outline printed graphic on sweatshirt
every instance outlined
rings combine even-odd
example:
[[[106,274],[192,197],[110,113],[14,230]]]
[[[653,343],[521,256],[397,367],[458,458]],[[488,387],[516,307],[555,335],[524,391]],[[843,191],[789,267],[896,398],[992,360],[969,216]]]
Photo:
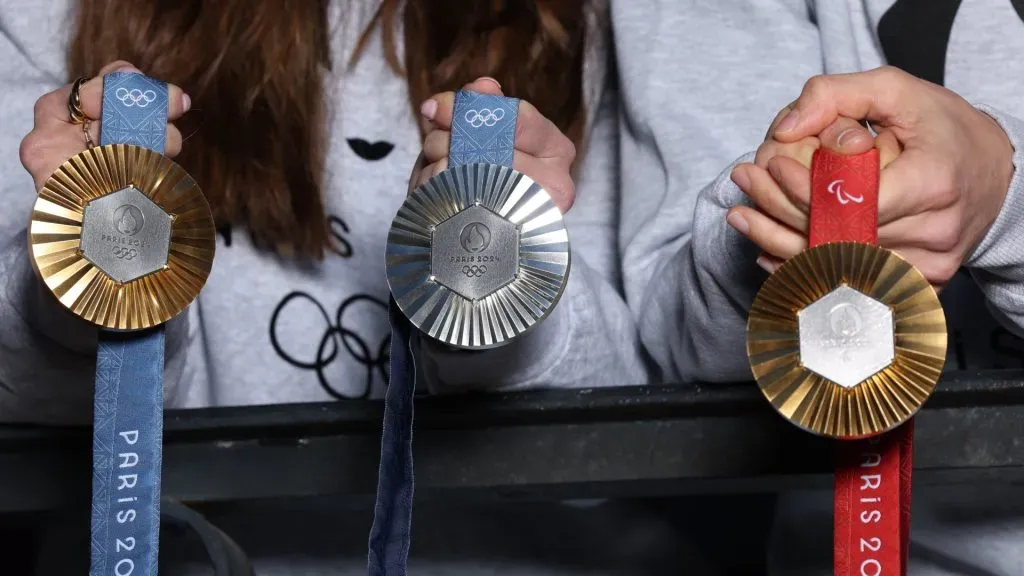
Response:
[[[269,337],[274,350],[284,360],[296,368],[315,373],[320,385],[327,394],[336,399],[364,399],[370,396],[375,377],[383,383],[388,381],[390,342],[390,331],[385,329],[382,337],[375,339],[360,332],[366,326],[387,326],[387,302],[367,294],[357,294],[344,299],[335,310],[333,315],[329,315],[325,306],[310,294],[295,290],[285,296],[274,310],[270,320]],[[310,314],[310,304],[319,312],[323,322],[316,346],[303,348],[282,335],[281,323],[298,314]],[[361,366],[365,374],[365,380],[356,392],[350,392],[356,382],[332,382],[330,374],[351,373],[347,370],[332,369],[335,362]]]
[[[347,142],[351,150],[360,157],[368,161],[378,161],[384,159],[394,148],[394,144],[386,141],[369,142],[360,138],[348,138]]]
[[[977,50],[970,43],[976,40],[976,20],[998,18],[1008,28],[988,31],[994,36],[1009,41],[1008,34],[1018,34],[1017,42],[1024,37],[1024,0],[997,0],[966,2],[959,0],[896,0],[879,20],[877,28],[879,41],[887,62],[921,78],[940,85],[959,81],[961,87],[972,81],[971,71],[965,70],[966,62],[976,62],[977,57],[958,56],[958,52]],[[1024,340],[997,323],[987,308],[984,296],[964,269],[942,293],[949,331],[946,371],[1024,368]]]
[[[964,2],[960,0],[896,0],[880,19],[877,27],[878,37],[887,62],[921,78],[940,85],[945,85],[948,73],[947,62],[963,62],[967,59],[959,59],[954,51],[955,42],[951,42],[955,24],[958,18],[972,20],[978,17],[977,11],[999,10],[998,2]],[[1010,33],[1024,34],[1024,26],[1011,22],[1014,14],[1024,23],[1024,0],[1001,0],[1009,19],[1006,24],[1012,28],[1005,30],[990,30],[994,38]],[[985,14],[985,18],[991,18],[993,14]],[[999,18],[1003,15],[1000,9]]]

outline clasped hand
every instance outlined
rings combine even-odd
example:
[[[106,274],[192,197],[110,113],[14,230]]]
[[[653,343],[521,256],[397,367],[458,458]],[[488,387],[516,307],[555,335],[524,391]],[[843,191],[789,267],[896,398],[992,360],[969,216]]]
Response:
[[[878,216],[880,245],[892,249],[916,266],[934,286],[943,287],[982,240],[1001,210],[1013,173],[1013,149],[1006,134],[994,119],[948,89],[923,81],[890,66],[866,72],[814,77],[806,83],[799,98],[776,116],[753,162],[739,165],[732,171],[732,179],[757,207],[736,206],[727,213],[728,223],[764,250],[757,263],[770,272],[806,248],[810,199],[810,162],[814,151],[821,145],[843,154],[859,154],[878,147],[881,163]],[[868,122],[877,134],[874,138],[861,122]]]

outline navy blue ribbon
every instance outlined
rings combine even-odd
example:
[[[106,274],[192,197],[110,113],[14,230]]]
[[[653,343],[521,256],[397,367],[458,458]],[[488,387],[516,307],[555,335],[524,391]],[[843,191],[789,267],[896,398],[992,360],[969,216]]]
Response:
[[[412,436],[416,371],[412,349],[412,326],[392,299],[389,306],[389,317],[392,327],[389,383],[386,394],[379,474],[374,517],[369,539],[368,572],[369,576],[406,576],[410,546],[414,483]],[[514,141],[519,99],[460,91],[456,93],[448,162],[451,168],[472,163],[496,164],[511,167],[514,155]]]
[[[141,332],[120,333],[101,330],[99,334],[94,403],[93,469],[90,576],[156,576],[158,564],[163,415],[164,330],[161,326]],[[162,153],[164,149],[168,106],[168,89],[166,84],[135,73],[112,73],[104,77],[101,144],[135,144]]]

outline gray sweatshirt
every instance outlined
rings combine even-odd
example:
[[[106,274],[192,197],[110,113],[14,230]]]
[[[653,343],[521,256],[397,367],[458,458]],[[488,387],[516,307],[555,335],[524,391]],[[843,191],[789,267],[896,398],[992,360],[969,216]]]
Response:
[[[376,8],[376,1],[336,0],[330,10],[335,71],[326,81],[331,112],[325,195],[328,223],[339,248],[317,265],[302,265],[254,248],[244,228],[221,230],[213,271],[199,300],[167,327],[166,406],[174,408],[321,401],[339,397],[381,397],[386,377],[387,289],[383,266],[384,244],[390,222],[406,194],[408,173],[420,150],[418,119],[411,114],[404,80],[385,67],[381,45],[375,40],[352,71],[345,66]],[[19,165],[18,142],[32,128],[34,100],[68,81],[64,65],[66,35],[71,26],[68,1],[0,0],[0,197],[5,208],[0,213],[0,421],[85,422],[90,416],[96,333],[66,313],[40,289],[26,258],[26,223],[35,194],[28,173]],[[564,297],[551,316],[529,335],[497,350],[469,354],[422,346],[425,383],[433,392],[456,391],[478,386],[506,390],[540,387],[588,387],[646,383],[649,377],[642,362],[635,325],[623,295],[614,227],[620,203],[615,150],[614,92],[605,88],[608,51],[605,38],[595,27],[585,67],[585,99],[591,122],[578,182],[578,200],[566,220],[573,248],[573,266]]]
[[[1016,336],[1024,325],[1024,237],[1018,224],[1024,212],[1024,101],[1019,97],[1024,86],[1024,5],[1008,0],[919,1],[869,0],[614,0],[612,17],[621,82],[621,166],[624,189],[643,188],[622,214],[620,243],[627,300],[637,318],[643,344],[671,380],[742,381],[751,379],[744,345],[746,312],[766,275],[754,264],[758,250],[725,223],[727,209],[747,200],[728,177],[734,162],[749,160],[777,111],[797,97],[805,81],[814,74],[862,71],[890,63],[954,90],[998,119],[1014,146],[1016,172],[999,218],[966,263],[966,270],[942,294],[951,334],[947,370],[1024,367],[1024,346]],[[915,490],[912,575],[971,574],[1023,575],[1024,491],[961,486],[948,490]],[[774,557],[777,574],[831,574],[830,493],[788,495],[780,511]],[[986,313],[986,301],[998,320]]]
[[[406,192],[408,174],[421,148],[404,81],[385,67],[380,44],[375,38],[353,71],[344,66],[377,5],[375,0],[335,0],[330,7],[335,72],[326,81],[331,114],[325,200],[338,251],[316,266],[304,267],[253,248],[244,228],[219,233],[214,271],[200,299],[168,327],[166,386],[168,408],[331,400],[321,378],[341,396],[380,395],[384,385],[383,343],[389,332],[385,311],[384,243],[389,225]],[[27,261],[25,228],[35,194],[32,181],[18,161],[19,142],[32,127],[34,101],[67,81],[64,47],[70,26],[69,0],[0,0],[0,261],[0,421],[87,422],[90,416],[96,333],[58,308],[33,275]],[[585,98],[589,112],[588,137],[577,182],[578,200],[566,219],[574,251],[570,283],[558,307],[544,323],[514,345],[470,355],[427,348],[417,364],[425,368],[427,384],[433,392],[458,391],[478,384],[501,390],[549,386],[584,387],[647,383],[635,325],[625,300],[617,248],[617,222],[621,204],[615,151],[618,143],[614,87],[606,89],[608,47],[605,35],[594,33],[587,51]],[[479,506],[448,504],[417,506],[413,574],[615,574],[642,561],[656,574],[693,559],[678,546],[672,523],[655,506],[632,510],[613,505],[574,510],[555,505]],[[320,499],[289,502],[249,502],[209,516],[248,549],[261,576],[365,574],[367,537],[373,510]],[[77,573],[68,556],[56,554],[69,540],[58,534],[43,556],[69,573]],[[169,562],[187,558],[171,538],[163,543],[163,559]],[[169,574],[207,574],[192,563],[175,567]],[[622,529],[637,535],[624,541],[614,537]]]
[[[804,81],[814,73],[868,69],[886,61],[876,28],[893,1],[806,0],[613,0],[612,13],[620,81],[621,119],[615,123],[614,92],[604,88],[601,50],[593,50],[587,64],[588,103],[605,102],[604,113],[593,116],[577,203],[567,218],[574,247],[574,270],[566,298],[544,326],[517,346],[473,356],[431,353],[433,390],[459,389],[473,381],[507,388],[546,385],[576,386],[648,381],[640,362],[636,330],[663,379],[743,380],[750,377],[742,351],[745,310],[764,275],[753,263],[756,251],[724,225],[725,210],[743,199],[726,177],[733,161],[757,147],[774,113],[797,95]],[[386,333],[382,303],[386,295],[381,265],[385,230],[405,191],[404,180],[420,146],[403,84],[383,67],[376,42],[357,69],[330,82],[334,107],[327,199],[332,227],[345,250],[314,269],[302,269],[252,249],[242,229],[220,237],[214,274],[203,296],[171,330],[168,376],[169,406],[194,406],[328,399],[317,383],[318,372],[344,392],[358,395],[368,378],[379,395],[378,349]],[[17,142],[31,127],[31,102],[65,81],[62,40],[67,30],[65,1],[0,0],[0,195],[6,204],[0,215],[0,235],[13,238],[0,255],[0,419],[80,420],[88,411],[91,343],[81,327],[47,306],[25,264],[23,228],[33,196],[31,183],[17,163]],[[468,572],[519,573],[504,564],[516,557],[521,573],[546,574],[525,535],[573,541],[585,564],[559,573],[712,573],[689,561],[679,533],[653,534],[641,526],[666,526],[663,522],[596,513],[587,520],[588,531],[554,519],[502,518],[506,533],[485,544],[459,546],[447,557],[475,557],[473,550],[498,550],[504,569],[487,562]],[[1016,143],[1014,83],[1002,79],[1020,77],[1023,29],[1008,0],[965,0],[949,43],[945,83],[974,101],[988,103]],[[964,537],[964,524],[941,520],[942,509],[925,506],[927,492],[915,492],[915,539],[1000,574],[1023,574],[1007,522],[988,522],[972,537]],[[951,369],[1020,364],[1020,343],[995,322],[977,322],[977,310],[985,305],[973,282],[966,278],[945,291],[952,330],[972,330],[960,348],[953,346]],[[1023,255],[1009,232],[1021,186],[1016,178],[1001,218],[969,264],[986,294],[1007,319],[1021,319],[1019,280]],[[779,534],[800,545],[776,548],[779,573],[827,573],[830,542],[813,536],[828,535],[828,493],[815,498],[793,495],[798,504],[818,502],[822,507],[784,507]],[[345,22],[334,34],[335,60],[344,61],[374,2],[336,0],[331,12],[335,23],[344,8]],[[332,363],[316,360],[321,339],[343,327],[360,336],[353,354],[340,341]],[[357,139],[394,145],[382,160],[363,159]],[[671,549],[681,551],[648,571],[628,561]],[[265,563],[268,573],[288,573],[288,566],[315,569],[295,557]],[[416,514],[420,525],[445,521],[446,510]],[[961,572],[922,566],[917,558],[913,574],[949,574]],[[958,518],[984,518],[973,504],[957,508]],[[800,567],[800,560],[816,559],[803,544],[819,548],[824,562]],[[353,199],[355,189],[378,193]]]

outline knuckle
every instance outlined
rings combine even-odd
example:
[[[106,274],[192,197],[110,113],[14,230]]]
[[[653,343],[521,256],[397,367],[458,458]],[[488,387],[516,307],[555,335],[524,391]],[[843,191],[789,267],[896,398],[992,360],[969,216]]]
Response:
[[[57,96],[55,92],[50,92],[37,99],[33,107],[34,120],[38,123],[40,119],[45,117],[45,116],[52,107]]]
[[[929,248],[933,250],[945,253],[951,252],[959,246],[960,242],[960,217],[956,214],[951,213],[947,216],[940,218],[936,223],[934,231],[931,235]]]
[[[36,131],[31,131],[21,142],[19,148],[19,157],[23,165],[29,172],[34,173],[40,169],[46,162],[47,151],[49,147],[46,143],[46,138]]]
[[[804,87],[804,92],[806,95],[813,96],[822,94],[828,92],[830,85],[830,80],[828,76],[824,75],[815,75],[808,79]]]
[[[448,167],[448,162],[447,158],[442,158],[433,164],[429,172],[429,176],[433,177],[438,175],[445,171]]]
[[[929,282],[935,285],[942,285],[948,283],[955,275],[959,269],[959,263],[955,257],[948,255],[936,255],[927,258],[924,262],[914,263]]]
[[[779,144],[774,141],[768,141],[761,144],[756,151],[754,162],[757,166],[764,168],[769,160],[778,154]]]
[[[573,180],[568,174],[551,179],[545,187],[552,199],[564,213],[571,208],[575,201],[575,185]]]
[[[895,66],[887,64],[887,65],[882,66],[876,70],[877,75],[884,81],[890,82],[894,82],[902,80],[906,74],[901,69]]]
[[[956,184],[956,177],[953,169],[948,163],[936,163],[931,169],[933,184],[933,193],[936,199],[942,206],[946,206],[956,202],[958,198],[958,188]]]
[[[435,161],[443,157],[446,152],[446,146],[448,137],[447,132],[440,130],[431,130],[424,139],[423,152],[426,158],[430,161]]]
[[[932,269],[932,277],[929,278],[929,281],[935,284],[946,284],[952,279],[959,269],[959,263],[955,258],[948,256],[944,256],[936,259]]]
[[[564,144],[563,145],[563,149],[564,151],[562,155],[570,164],[576,159],[577,155],[577,148],[575,144],[572,140],[567,137],[563,136],[562,140]]]

